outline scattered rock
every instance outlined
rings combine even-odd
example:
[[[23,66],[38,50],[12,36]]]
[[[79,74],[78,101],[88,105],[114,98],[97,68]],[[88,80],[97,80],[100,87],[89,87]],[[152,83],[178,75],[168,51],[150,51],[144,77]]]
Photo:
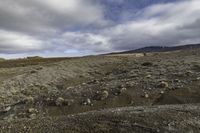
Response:
[[[162,91],[161,90],[160,94],[164,94],[166,92]]]
[[[66,90],[72,90],[74,88],[71,86],[69,87],[67,87]]]
[[[134,105],[134,101],[132,99],[130,102],[130,105]]]
[[[36,118],[37,115],[34,113],[32,114],[31,115],[30,113],[29,118],[33,119]]]
[[[162,88],[166,88],[170,86],[169,85],[167,82],[163,81],[161,81],[158,85],[158,87]]]
[[[70,106],[74,103],[74,100],[72,99],[65,99],[63,105]]]
[[[100,100],[104,100],[108,98],[109,94],[109,92],[105,90],[101,92],[100,95]]]
[[[186,72],[186,75],[190,75],[194,73],[193,71],[189,70]]]
[[[195,78],[198,80],[200,80],[200,77]]]
[[[135,74],[130,74],[131,79],[132,78],[134,78],[138,77],[138,74],[134,73]]]
[[[149,98],[149,96],[146,92],[145,97],[145,98]]]
[[[14,120],[16,118],[14,114],[10,114],[9,116],[3,118],[3,120],[10,121]]]
[[[56,99],[55,104],[58,106],[62,106],[65,101],[65,99],[61,97],[60,97]]]
[[[120,93],[122,93],[126,91],[127,89],[124,87],[120,89]]]
[[[146,78],[151,78],[152,76],[151,75],[147,75]]]
[[[25,99],[26,104],[33,104],[34,102],[34,98],[30,96]]]
[[[92,103],[90,99],[88,97],[85,101],[84,100],[82,104],[85,105],[92,105]]]
[[[153,66],[153,63],[151,62],[146,62],[142,63],[142,66]]]
[[[31,70],[30,72],[31,74],[36,73],[38,72],[35,70]]]
[[[61,97],[58,97],[55,102],[56,106],[68,106],[73,105],[71,104],[75,101],[72,99],[65,99]],[[47,99],[49,103],[53,102],[51,101],[53,100],[49,98]]]
[[[90,81],[86,84],[96,84],[101,83],[97,80],[95,79]]]
[[[38,113],[38,110],[34,108],[29,108],[28,111],[28,113],[34,114]]]
[[[178,79],[175,79],[174,82],[178,83],[182,82]]]
[[[8,106],[2,111],[7,112],[8,112],[12,109],[10,108],[12,107]]]
[[[149,98],[149,94],[145,92],[142,96],[142,97],[147,98]]]
[[[44,68],[42,66],[38,66],[36,69],[37,70],[42,70]]]
[[[54,105],[55,104],[55,100],[52,98],[48,98],[44,101],[49,105]]]
[[[193,70],[198,71],[196,72],[200,72],[200,65],[199,64],[195,64],[194,66],[193,64]]]
[[[82,85],[87,85],[87,83],[82,83]]]
[[[27,112],[21,112],[16,115],[20,118],[24,118],[27,117]]]

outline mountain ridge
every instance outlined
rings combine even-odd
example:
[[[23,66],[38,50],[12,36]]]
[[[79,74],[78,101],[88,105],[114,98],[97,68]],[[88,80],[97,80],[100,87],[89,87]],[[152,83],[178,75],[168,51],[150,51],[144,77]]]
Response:
[[[119,52],[108,53],[111,54],[122,54],[133,53],[137,53],[152,52],[167,52],[181,50],[193,49],[200,48],[200,43],[196,44],[189,44],[177,46],[149,46],[140,48],[133,50],[131,50]]]

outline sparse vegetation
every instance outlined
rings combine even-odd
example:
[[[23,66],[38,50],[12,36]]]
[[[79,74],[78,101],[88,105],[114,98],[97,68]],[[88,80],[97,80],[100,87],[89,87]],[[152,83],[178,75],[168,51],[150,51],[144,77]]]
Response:
[[[44,57],[37,56],[31,56],[33,57],[28,57],[26,58],[30,60],[37,59],[42,59]]]
[[[2,61],[6,61],[5,60],[4,58],[0,58],[0,62]]]
[[[105,56],[95,56],[79,58],[53,58],[49,59],[41,58],[34,58],[15,60],[7,60],[0,63],[0,79],[2,79],[0,95],[1,112],[0,116],[0,120],[2,132],[10,131],[21,132],[27,132],[31,131],[36,132],[40,132],[55,131],[55,129],[65,129],[66,132],[79,131],[89,131],[88,128],[94,128],[98,131],[108,131],[112,128],[113,132],[117,132],[122,128],[127,132],[135,131],[135,129],[126,127],[136,127],[143,132],[150,131],[172,131],[164,126],[172,121],[178,121],[173,126],[178,131],[183,131],[187,127],[192,126],[192,131],[198,131],[195,123],[199,122],[195,113],[199,114],[199,110],[194,103],[200,103],[199,94],[200,73],[199,72],[200,61],[196,54],[186,51],[159,53],[154,54],[148,53],[148,56],[136,56],[133,54]],[[168,104],[187,104],[187,110],[181,105],[172,106]],[[140,121],[139,126],[132,123],[132,121]],[[162,123],[158,117],[162,117],[166,123]],[[183,125],[177,124],[184,120],[186,121]],[[171,115],[176,116],[178,114],[182,117],[171,117]],[[107,124],[108,128],[105,129],[104,121]],[[32,127],[38,127],[37,131]],[[117,125],[114,129],[112,124]],[[96,127],[89,127],[94,124]],[[181,113],[178,113],[179,109],[181,109]],[[26,125],[26,129],[22,128]],[[85,123],[89,124],[86,127]],[[74,128],[76,124],[77,129]],[[153,124],[159,122],[155,125]]]

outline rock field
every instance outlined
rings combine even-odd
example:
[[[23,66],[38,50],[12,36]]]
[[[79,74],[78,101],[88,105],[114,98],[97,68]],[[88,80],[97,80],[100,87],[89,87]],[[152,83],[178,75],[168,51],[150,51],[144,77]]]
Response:
[[[181,51],[157,53],[125,54],[90,56],[77,58],[39,59],[32,59],[10,60],[0,62],[0,132],[11,133],[56,133],[54,132],[62,133],[97,132],[95,133],[114,132],[124,133],[131,132],[151,133],[158,132],[185,132],[193,133],[200,132],[200,49],[194,50],[185,50]]]

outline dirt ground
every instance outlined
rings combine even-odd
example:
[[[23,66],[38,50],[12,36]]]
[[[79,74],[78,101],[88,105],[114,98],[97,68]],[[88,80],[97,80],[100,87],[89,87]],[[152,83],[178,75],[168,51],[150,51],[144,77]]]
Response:
[[[79,58],[55,58],[27,59],[3,61],[0,62],[0,132],[11,133],[19,132],[24,133],[47,133],[56,132],[60,133],[83,132],[140,132],[192,132],[190,133],[200,132],[200,113],[199,109],[200,97],[200,49],[190,50],[158,53],[113,55],[107,55],[91,56]]]

